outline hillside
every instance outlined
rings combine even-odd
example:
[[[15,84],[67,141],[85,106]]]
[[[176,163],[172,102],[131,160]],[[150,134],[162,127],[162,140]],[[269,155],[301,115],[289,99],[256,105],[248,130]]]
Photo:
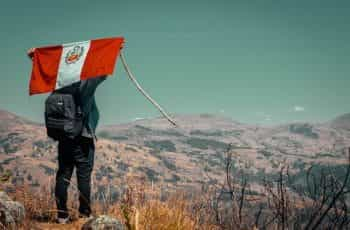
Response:
[[[165,191],[171,191],[196,188],[205,183],[216,183],[224,180],[224,165],[225,157],[224,153],[229,144],[233,144],[234,152],[235,169],[242,169],[252,180],[253,189],[259,192],[261,177],[276,175],[281,164],[289,164],[291,173],[297,174],[304,172],[310,165],[328,165],[335,166],[345,164],[346,158],[344,148],[350,145],[350,130],[342,128],[350,124],[350,119],[337,119],[332,122],[321,124],[297,123],[281,125],[273,127],[263,127],[239,123],[230,119],[206,114],[199,115],[179,115],[175,117],[181,128],[173,128],[163,119],[158,118],[146,120],[139,120],[132,123],[100,127],[98,134],[99,140],[96,148],[95,169],[93,174],[94,188],[96,194],[107,189],[117,198],[122,192],[124,183],[129,176],[139,176],[144,177],[149,181],[163,186]],[[46,137],[45,127],[4,111],[0,111],[0,171],[10,170],[13,174],[11,183],[16,184],[26,183],[35,189],[45,185],[54,179],[55,172],[57,168],[56,155],[56,143]]]

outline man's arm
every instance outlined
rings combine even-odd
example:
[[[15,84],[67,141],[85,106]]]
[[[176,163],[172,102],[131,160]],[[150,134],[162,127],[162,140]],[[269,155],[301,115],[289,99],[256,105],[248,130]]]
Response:
[[[79,86],[79,91],[81,102],[82,109],[84,113],[87,117],[86,128],[87,128],[87,132],[94,136],[94,132],[97,125],[98,119],[98,111],[96,105],[94,94],[98,85],[102,83],[106,78],[106,76],[100,76],[102,77],[98,77],[85,80],[81,81],[80,88]]]
[[[108,76],[100,76],[102,77],[98,77],[85,80],[81,81],[80,87],[79,88],[79,92],[80,100],[83,111],[85,114],[89,114],[91,112],[92,106],[94,102],[94,94],[98,85],[102,83],[106,78]]]
[[[97,77],[81,81],[80,88],[79,88],[81,100],[83,101],[87,100],[93,96],[99,84],[100,84],[105,80],[107,76],[100,76],[102,77]]]

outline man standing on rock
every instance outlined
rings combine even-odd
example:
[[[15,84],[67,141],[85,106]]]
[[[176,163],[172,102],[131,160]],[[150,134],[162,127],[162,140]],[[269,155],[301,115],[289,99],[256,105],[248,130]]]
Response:
[[[55,194],[58,213],[58,223],[66,224],[69,220],[69,215],[67,207],[67,191],[74,168],[76,168],[76,172],[79,192],[79,199],[80,205],[79,209],[80,217],[89,217],[91,214],[90,198],[91,188],[91,175],[93,168],[94,161],[95,143],[96,138],[95,133],[99,118],[99,114],[94,95],[97,87],[106,79],[106,76],[101,76],[84,80],[57,90],[61,92],[78,92],[78,96],[80,99],[81,108],[84,115],[83,126],[81,133],[77,136],[73,138],[63,138],[58,140],[58,170],[56,176]],[[33,59],[35,49],[31,48],[27,53],[30,58]]]

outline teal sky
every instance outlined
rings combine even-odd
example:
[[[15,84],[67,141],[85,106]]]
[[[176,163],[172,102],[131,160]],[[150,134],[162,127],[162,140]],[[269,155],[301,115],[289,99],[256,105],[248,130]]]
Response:
[[[217,1],[192,1],[188,0],[166,1],[105,0],[97,1],[42,1],[35,0],[27,1],[1,1],[0,14],[1,25],[0,30],[0,67],[2,74],[0,81],[0,108],[7,110],[37,121],[43,122],[43,106],[46,95],[28,97],[28,87],[31,68],[31,63],[25,54],[27,48],[114,36],[124,36],[127,42],[124,51],[128,62],[135,76],[146,90],[169,112],[185,114],[206,113],[223,115],[246,123],[272,124],[296,121],[327,121],[341,114],[350,112],[350,62],[350,1],[293,0]],[[146,118],[159,116],[158,112],[139,93],[127,78],[119,59],[116,70],[112,77],[99,87],[96,95],[101,115],[101,124],[107,124],[131,121],[137,118]]]

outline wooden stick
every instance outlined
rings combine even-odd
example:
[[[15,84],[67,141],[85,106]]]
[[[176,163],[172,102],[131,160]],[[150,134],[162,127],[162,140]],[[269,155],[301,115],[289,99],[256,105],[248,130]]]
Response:
[[[162,114],[172,125],[177,126],[176,122],[165,112],[162,108],[148,93],[144,91],[131,72],[125,60],[125,59],[124,55],[122,51],[120,51],[120,56],[125,70],[129,78],[134,84],[139,91],[158,109]]]

